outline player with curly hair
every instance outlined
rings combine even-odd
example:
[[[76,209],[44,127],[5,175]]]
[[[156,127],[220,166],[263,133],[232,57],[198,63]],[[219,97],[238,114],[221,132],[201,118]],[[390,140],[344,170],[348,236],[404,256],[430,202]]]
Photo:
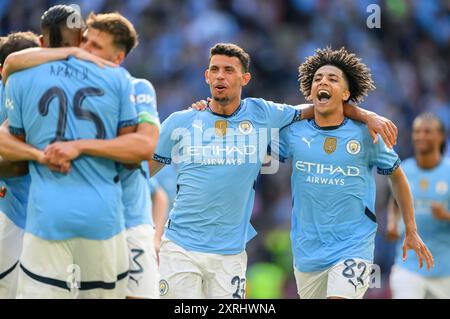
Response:
[[[327,48],[317,50],[315,55],[308,58],[299,68],[300,91],[314,104],[314,119],[294,123],[281,131],[279,144],[275,142],[272,148],[281,161],[292,157],[293,169],[291,180],[293,207],[291,236],[294,259],[294,269],[300,298],[318,298],[345,299],[362,298],[369,286],[377,224],[374,212],[375,196],[375,181],[371,170],[375,165],[379,174],[388,175],[392,185],[394,195],[402,211],[406,232],[403,248],[405,258],[407,249],[412,249],[416,252],[421,268],[424,260],[428,268],[433,266],[433,257],[417,233],[410,189],[403,171],[399,167],[400,161],[398,155],[381,141],[377,144],[373,143],[365,124],[345,118],[342,105],[348,101],[360,102],[375,87],[369,70],[355,54],[350,53],[344,48],[337,50]]]

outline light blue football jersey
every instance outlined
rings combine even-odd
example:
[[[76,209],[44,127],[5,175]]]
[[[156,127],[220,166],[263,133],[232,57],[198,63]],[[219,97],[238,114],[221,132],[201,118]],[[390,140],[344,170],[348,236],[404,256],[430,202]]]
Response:
[[[3,95],[3,86],[1,80],[0,82],[0,99],[1,103],[0,108],[0,123],[3,124],[7,118],[7,114],[6,109],[3,105],[4,100]]]
[[[28,201],[28,195],[30,183],[30,175],[18,177],[13,178],[0,179],[0,211],[4,213],[15,225],[21,228],[25,228],[26,216],[26,209]],[[4,104],[4,93],[2,84],[0,83],[0,124],[2,124],[7,118],[7,113]]]
[[[171,165],[167,165],[158,172],[158,174],[152,177],[151,180],[156,180],[157,184],[165,191],[168,197],[168,212],[172,209],[174,204],[177,192],[177,165],[173,163]]]
[[[360,258],[373,261],[375,235],[377,227],[374,211],[376,189],[372,168],[377,167],[380,174],[390,175],[398,166],[400,161],[395,152],[387,148],[380,137],[378,144],[374,144],[366,125],[346,118],[340,126],[321,128],[312,120],[295,123],[280,132],[279,153],[280,159],[292,158],[293,168],[291,179],[291,188],[293,200],[293,208],[291,232],[292,247],[296,269],[302,272],[312,272],[324,270],[347,258]]]
[[[153,225],[151,214],[151,201],[149,183],[148,161],[143,161],[138,169],[128,169],[121,166],[119,173],[122,184],[123,193],[122,198],[124,206],[125,223],[127,229],[144,224],[148,224]],[[136,109],[140,123],[149,123],[159,127],[159,118],[157,110],[157,106],[156,93],[151,83],[144,79],[133,78],[132,82],[134,90],[134,98],[136,105]]]
[[[439,165],[432,169],[421,169],[414,158],[409,158],[402,163],[402,167],[408,179],[414,199],[415,218],[419,235],[432,253],[435,261],[435,267],[427,271],[425,266],[420,270],[417,255],[412,251],[408,251],[408,259],[403,263],[402,256],[402,245],[404,237],[398,242],[396,264],[400,267],[402,267],[426,277],[439,277],[450,276],[450,222],[437,220],[433,217],[431,209],[431,203],[436,202],[440,204],[448,211],[450,211],[450,158],[443,158]]]
[[[128,73],[122,68],[109,68],[101,69],[93,64],[71,58],[67,60],[48,63],[29,69],[11,75],[5,88],[6,98],[5,103],[8,113],[10,132],[16,135],[25,135],[27,143],[39,149],[43,149],[55,140],[104,139],[113,139],[121,127],[137,124],[137,116],[132,97],[132,85]],[[101,240],[108,239],[124,229],[124,224],[121,186],[115,162],[99,157],[81,156],[72,162],[71,172],[66,175],[50,171],[47,167],[34,162],[29,163],[31,182],[27,214],[26,231],[47,240],[61,240],[78,237]]]
[[[252,98],[242,100],[237,110],[229,116],[225,116],[213,113],[209,108],[203,112],[192,110],[175,112],[163,122],[158,146],[153,159],[166,164],[177,163],[177,193],[174,205],[170,213],[165,234],[172,241],[188,250],[201,252],[221,254],[236,254],[243,251],[247,242],[257,234],[250,224],[250,218],[253,207],[256,181],[271,139],[272,129],[277,130],[300,118],[300,112],[289,106]]]

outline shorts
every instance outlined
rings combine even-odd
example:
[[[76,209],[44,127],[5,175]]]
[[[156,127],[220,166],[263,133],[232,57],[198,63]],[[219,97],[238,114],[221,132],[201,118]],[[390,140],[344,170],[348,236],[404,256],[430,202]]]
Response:
[[[332,297],[337,297],[347,299],[362,299],[369,286],[371,270],[371,264],[369,261],[356,258],[350,258],[340,262],[333,266],[325,270],[316,272],[300,272],[294,268],[298,291],[298,293],[301,299],[324,299]]]
[[[160,278],[159,273],[156,254],[154,244],[154,230],[150,225],[144,224],[126,230],[130,269],[129,276],[127,297],[138,298],[159,299],[159,291],[158,287]]]
[[[128,279],[128,252],[126,242],[125,233],[123,232],[107,240],[93,240],[82,238],[78,238],[56,241],[45,240],[25,232],[23,243],[23,248],[20,260],[20,268],[18,284],[17,298],[37,299],[102,298],[125,298]]]
[[[163,237],[160,250],[160,269],[161,277],[159,288],[161,298],[170,299],[245,299],[245,292],[247,260],[247,255],[245,251],[234,255],[224,255],[198,252],[188,251],[169,240]]]
[[[0,299],[14,299],[16,296],[17,284],[19,269],[19,259],[22,249],[22,243],[24,234],[24,230],[15,225],[4,213],[0,211]]]
[[[404,268],[394,265],[392,268],[390,278],[390,285],[392,293],[392,297],[395,299],[450,299],[450,276],[444,277],[425,277]]]

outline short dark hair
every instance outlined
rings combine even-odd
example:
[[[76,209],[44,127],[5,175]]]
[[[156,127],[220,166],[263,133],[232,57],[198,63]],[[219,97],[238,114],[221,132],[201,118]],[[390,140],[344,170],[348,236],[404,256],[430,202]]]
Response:
[[[434,114],[430,112],[420,113],[415,119],[414,122],[418,120],[429,121],[435,121],[438,125],[438,131],[442,134],[444,138],[442,143],[440,146],[440,152],[442,156],[445,152],[446,147],[447,143],[446,136],[446,130],[445,126],[443,122],[439,117]]]
[[[228,43],[219,43],[215,45],[210,49],[210,56],[209,60],[211,60],[212,56],[217,55],[224,55],[230,57],[237,57],[240,61],[241,62],[244,73],[249,72],[250,64],[250,55],[246,52],[240,47],[234,44]]]
[[[57,5],[52,7],[45,11],[41,18],[41,29],[43,34],[48,31],[49,39],[49,47],[61,47],[63,40],[61,32],[61,28],[69,28],[68,19],[73,16],[78,16],[78,19],[81,23],[79,27],[74,27],[74,29],[84,29],[85,26],[83,18],[81,17],[81,13],[71,6],[65,5]]]
[[[305,97],[309,97],[311,93],[311,89],[314,76],[318,69],[326,65],[331,65],[340,69],[343,73],[348,85],[350,93],[349,100],[360,103],[370,90],[376,89],[371,76],[370,70],[365,64],[361,63],[361,59],[354,54],[348,52],[343,46],[338,50],[333,50],[328,47],[324,49],[317,49],[315,55],[308,57],[304,63],[299,68],[299,72],[300,90]]]
[[[110,34],[113,38],[113,44],[118,47],[124,50],[126,55],[133,49],[138,45],[138,35],[132,23],[118,12],[113,12],[115,13],[99,14],[90,13],[87,19],[87,26],[101,31]]]
[[[29,31],[27,32],[22,32],[12,33],[5,37],[4,38],[2,43],[0,47],[0,64],[3,65],[7,57],[12,53],[23,50],[29,48],[35,47],[39,47],[39,39],[38,35],[34,34],[35,33]]]

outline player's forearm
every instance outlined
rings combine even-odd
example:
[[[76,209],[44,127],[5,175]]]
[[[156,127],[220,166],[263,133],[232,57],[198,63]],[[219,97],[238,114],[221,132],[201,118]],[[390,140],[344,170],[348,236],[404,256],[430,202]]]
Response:
[[[313,119],[314,117],[314,105],[312,104],[304,104],[296,106],[296,108],[301,109],[301,118],[302,120],[309,119]]]
[[[390,199],[389,198],[387,213],[388,211],[388,225],[392,227],[397,227],[398,224],[401,218],[401,213],[398,205],[392,196]]]
[[[149,139],[138,133],[133,133],[129,134],[126,134],[110,140],[80,140],[75,142],[81,154],[97,157],[102,157],[126,164],[137,164],[143,161],[147,161],[151,160],[156,146],[157,141]]]
[[[9,133],[8,129],[5,127],[0,127],[0,156],[5,160],[14,162],[21,161],[30,161],[30,160],[39,162],[42,152]]]
[[[369,116],[374,114],[376,113],[366,110],[354,105],[348,103],[344,103],[344,116],[345,116],[353,120],[367,124],[368,124],[368,122]]]
[[[169,203],[167,194],[162,188],[158,188],[152,196],[152,215],[155,227],[155,237],[159,239],[162,237],[164,230],[164,226],[167,220],[168,206]]]
[[[79,48],[69,47],[64,48],[33,48],[27,49],[13,53],[8,56],[5,61],[3,70],[2,75],[2,79],[3,83],[6,83],[8,76],[15,72],[49,62],[54,61],[66,59],[71,55],[75,55]]]
[[[405,175],[400,167],[393,174],[389,176],[391,184],[394,197],[399,207],[402,214],[406,233],[411,232],[416,232],[417,228],[414,215],[413,199],[409,185]]]

